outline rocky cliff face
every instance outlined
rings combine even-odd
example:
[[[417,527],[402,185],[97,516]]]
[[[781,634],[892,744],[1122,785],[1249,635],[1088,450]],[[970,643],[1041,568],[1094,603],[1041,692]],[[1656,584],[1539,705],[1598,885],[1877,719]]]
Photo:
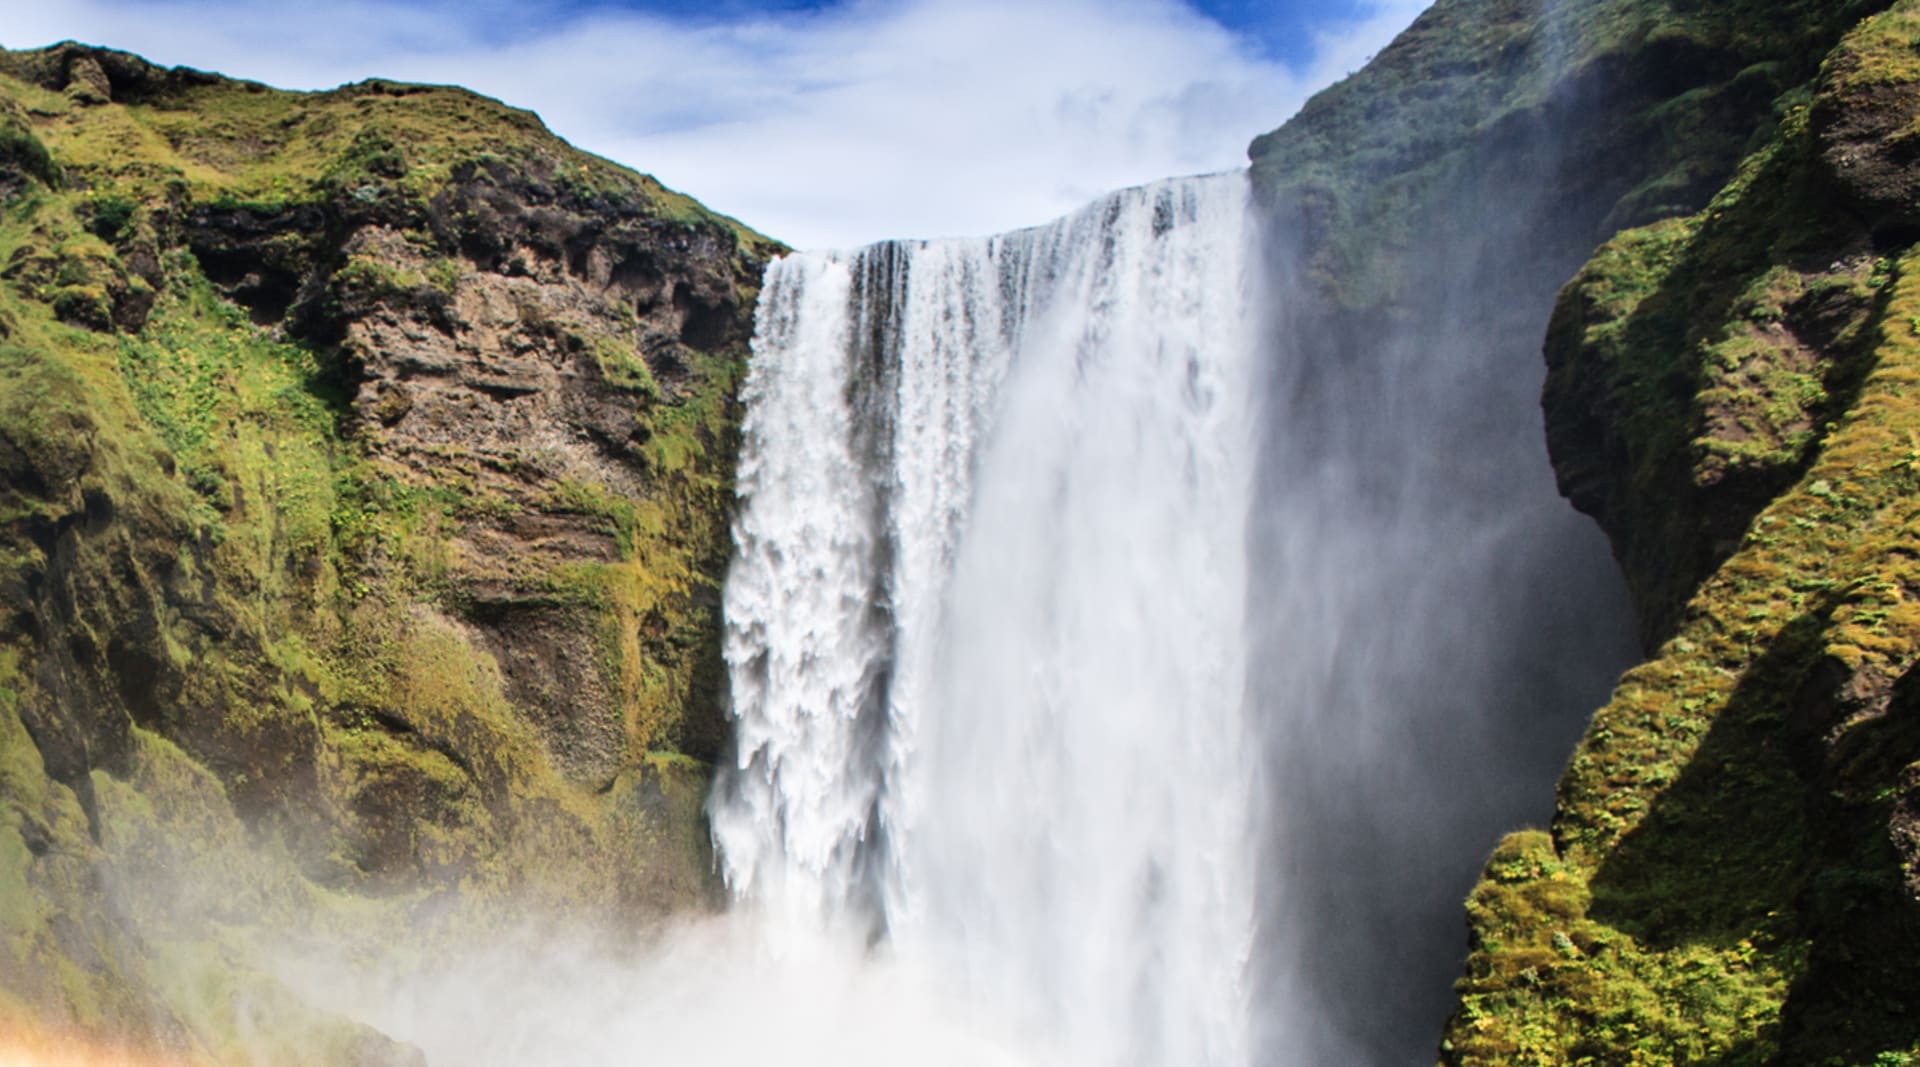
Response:
[[[263,924],[366,934],[370,907],[396,921],[524,904],[611,907],[629,920],[714,898],[700,808],[707,761],[723,741],[717,590],[726,556],[737,403],[760,268],[777,246],[640,176],[566,147],[528,114],[458,90],[368,82],[317,95],[287,93],[70,44],[0,57],[0,732],[0,1021],[70,1025],[196,1055],[231,1053],[247,931]],[[253,1058],[314,1063],[386,1046],[315,1011],[315,1028]]]
[[[1469,905],[1473,946],[1446,1052],[1454,1063],[1650,1062],[1900,1064],[1920,1059],[1920,833],[1920,724],[1913,693],[1920,650],[1913,577],[1920,423],[1912,394],[1920,362],[1920,259],[1914,253],[1912,123],[1920,107],[1920,5],[1903,1],[1852,26],[1808,83],[1784,95],[1770,134],[1703,211],[1624,233],[1603,247],[1561,295],[1547,340],[1546,416],[1556,469],[1571,498],[1604,525],[1632,581],[1653,658],[1627,676],[1593,722],[1562,780],[1551,831],[1515,834],[1500,845]]]
[[[1901,539],[1914,499],[1897,361],[1910,339],[1902,265],[1913,237],[1907,152],[1913,9],[1889,3],[1440,0],[1370,66],[1253,146],[1254,169],[1294,304],[1276,330],[1304,370],[1281,393],[1290,419],[1319,419],[1320,462],[1367,472],[1355,494],[1385,520],[1427,527],[1430,561],[1417,584],[1446,581],[1453,536],[1493,537],[1512,520],[1500,494],[1546,460],[1535,434],[1498,441],[1483,429],[1490,411],[1535,402],[1541,335],[1547,335],[1546,431],[1561,492],[1601,523],[1624,570],[1648,664],[1630,672],[1590,726],[1560,784],[1551,831],[1509,836],[1485,870],[1469,904],[1471,948],[1441,1049],[1447,1063],[1903,1063],[1920,1037],[1909,1017],[1914,919],[1910,749],[1901,723],[1911,638]],[[1511,547],[1498,591],[1465,586],[1448,596],[1464,626],[1483,631],[1535,619],[1492,656],[1505,682],[1460,678],[1491,698],[1439,714],[1453,682],[1408,695],[1412,722],[1436,721],[1415,771],[1397,773],[1390,790],[1434,795],[1380,817],[1337,802],[1381,782],[1304,765],[1281,777],[1321,790],[1288,842],[1324,916],[1302,951],[1328,1002],[1322,1015],[1383,1063],[1419,1053],[1386,1044],[1378,1018],[1439,1017],[1408,962],[1426,951],[1407,885],[1454,878],[1433,855],[1426,811],[1472,807],[1482,773],[1507,779],[1564,758],[1550,749],[1466,744],[1486,722],[1497,737],[1539,736],[1569,694],[1531,680],[1580,660],[1609,623],[1596,584],[1591,618],[1551,610],[1581,556],[1559,528],[1543,524]],[[1457,434],[1399,449],[1376,420],[1441,405]],[[1456,639],[1421,632],[1395,648]],[[1410,585],[1381,593],[1408,602],[1422,593]]]

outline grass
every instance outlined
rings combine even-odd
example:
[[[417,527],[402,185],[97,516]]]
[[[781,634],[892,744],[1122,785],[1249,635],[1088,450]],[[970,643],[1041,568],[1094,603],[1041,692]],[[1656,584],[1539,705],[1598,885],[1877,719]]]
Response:
[[[1553,832],[1511,836],[1496,853],[1469,907],[1476,950],[1460,987],[1464,1006],[1448,1031],[1456,1063],[1768,1062],[1783,1052],[1798,1062],[1866,1063],[1888,1047],[1920,1038],[1911,1020],[1874,1020],[1880,1027],[1828,1032],[1787,1029],[1795,998],[1825,946],[1850,937],[1848,923],[1806,913],[1808,891],[1848,869],[1823,855],[1822,827],[1835,816],[1809,804],[1786,724],[1817,665],[1831,658],[1859,678],[1902,669],[1915,658],[1916,610],[1898,590],[1920,532],[1911,520],[1916,480],[1906,460],[1920,415],[1911,397],[1920,371],[1920,343],[1895,328],[1885,334],[1861,396],[1805,479],[1763,512],[1752,536],[1693,599],[1686,624],[1655,659],[1630,673],[1595,720],[1563,779]],[[1897,324],[1920,305],[1920,257],[1902,262],[1889,312]],[[1905,952],[1898,942],[1855,948],[1865,954]],[[1550,952],[1553,937],[1568,938],[1576,952]],[[1802,1059],[1811,1048],[1839,1059]]]
[[[1594,513],[1615,538],[1649,639],[1669,635],[1686,596],[1734,547],[1755,512],[1805,470],[1831,417],[1851,401],[1875,336],[1869,327],[1888,281],[1889,259],[1850,251],[1851,233],[1820,229],[1829,214],[1817,176],[1806,107],[1787,115],[1775,139],[1746,162],[1726,189],[1698,214],[1630,232],[1605,245],[1568,287],[1548,331],[1549,374],[1543,401],[1557,455],[1598,466],[1602,487],[1576,503]]]

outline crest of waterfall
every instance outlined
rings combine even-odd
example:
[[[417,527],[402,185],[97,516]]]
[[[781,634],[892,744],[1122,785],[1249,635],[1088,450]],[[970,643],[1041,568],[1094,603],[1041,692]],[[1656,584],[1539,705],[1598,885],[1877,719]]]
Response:
[[[1256,263],[1243,173],[1125,190],[1046,227],[983,239],[885,243],[855,252],[790,255],[770,267],[760,306],[739,480],[742,501],[724,604],[738,753],[709,806],[724,873],[734,893],[782,923],[853,929],[945,980],[1003,1024],[1087,1063],[1221,1065],[1247,1061],[1245,970],[1253,934],[1250,824],[1255,768],[1244,708],[1246,543],[1253,446],[1249,415]]]

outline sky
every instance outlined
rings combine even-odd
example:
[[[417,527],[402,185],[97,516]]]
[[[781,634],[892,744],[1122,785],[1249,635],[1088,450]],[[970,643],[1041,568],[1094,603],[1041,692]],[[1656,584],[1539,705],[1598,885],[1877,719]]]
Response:
[[[1244,165],[1247,141],[1284,121],[1314,92],[1358,68],[1418,15],[1426,0],[341,0],[0,0],[0,45],[23,49],[73,39],[135,52],[163,65],[184,65],[297,89],[326,88],[371,77],[462,85],[538,113],[554,131],[580,147],[644,171],[769,235],[802,248],[847,247],[887,238],[983,234],[1037,224],[1062,215],[1107,191],[1174,175],[1213,172]]]

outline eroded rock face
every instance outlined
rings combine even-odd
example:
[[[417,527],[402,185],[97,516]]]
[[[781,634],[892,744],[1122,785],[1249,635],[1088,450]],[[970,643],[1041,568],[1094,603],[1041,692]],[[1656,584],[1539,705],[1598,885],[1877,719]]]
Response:
[[[568,568],[622,566],[620,518],[595,505],[665,496],[683,475],[657,447],[654,415],[688,404],[734,404],[716,377],[716,355],[737,364],[751,331],[751,311],[741,294],[755,279],[727,235],[611,210],[560,193],[543,175],[496,166],[464,168],[429,204],[429,248],[393,222],[375,219],[349,230],[340,242],[341,260],[323,286],[304,279],[293,319],[317,336],[336,337],[360,433],[412,483],[427,484],[456,471],[470,513],[446,541],[450,595],[501,665],[510,698],[539,729],[556,763],[581,781],[609,781],[637,748],[677,746],[712,759],[711,739],[721,735],[722,697],[711,685],[677,693],[682,728],[635,738],[632,711],[602,629],[605,617],[553,584]],[[718,521],[698,549],[708,585],[716,584],[725,550]],[[719,624],[709,600],[648,605],[649,611],[699,615],[705,627]],[[724,426],[694,426],[693,448],[728,450]],[[238,296],[255,283],[249,275],[232,284]],[[715,474],[731,462],[716,454]]]

